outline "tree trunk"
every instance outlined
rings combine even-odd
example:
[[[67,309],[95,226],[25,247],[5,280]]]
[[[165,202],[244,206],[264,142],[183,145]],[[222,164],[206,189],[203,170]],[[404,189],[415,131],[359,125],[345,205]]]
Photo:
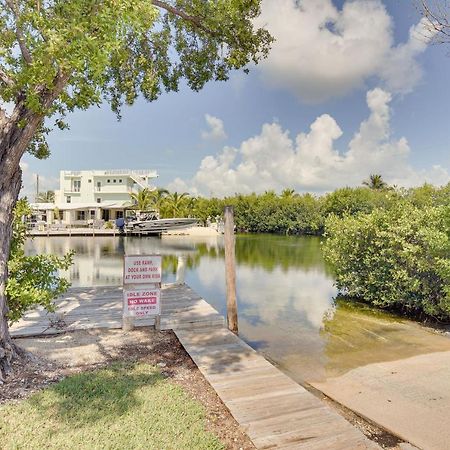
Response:
[[[20,191],[22,174],[20,167],[20,161],[52,105],[64,89],[69,79],[69,74],[58,71],[51,88],[43,86],[37,89],[40,95],[42,113],[33,112],[27,109],[24,94],[18,94],[16,105],[11,115],[8,117],[0,106],[0,384],[11,370],[11,361],[18,354],[10,336],[7,318],[8,309],[5,291],[7,279],[7,264],[9,257],[12,229],[13,211]]]
[[[8,309],[5,292],[7,276],[7,264],[9,255],[12,229],[12,219],[13,211],[21,186],[21,167],[17,167],[13,174],[7,173],[0,166],[0,382],[4,381],[6,375],[11,371],[11,361],[16,355],[16,350],[9,333],[7,317]]]
[[[11,362],[18,354],[10,336],[7,317],[8,307],[5,291],[7,279],[7,265],[9,256],[12,232],[13,211],[18,198],[22,180],[22,173],[20,167],[20,160],[39,126],[42,118],[36,115],[29,114],[23,107],[17,106],[10,117],[0,114],[0,383],[4,381],[7,375],[11,370]]]

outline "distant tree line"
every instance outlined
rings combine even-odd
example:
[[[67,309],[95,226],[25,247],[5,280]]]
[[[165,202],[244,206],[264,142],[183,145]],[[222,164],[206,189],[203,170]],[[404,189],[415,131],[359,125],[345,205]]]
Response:
[[[211,197],[191,196],[187,193],[169,192],[165,189],[145,190],[133,196],[133,206],[140,210],[157,209],[162,217],[196,217],[204,225],[222,215],[224,206],[229,205],[234,206],[236,227],[239,232],[260,233],[270,233],[290,235],[320,235],[324,233],[326,220],[331,214],[338,217],[358,215],[362,213],[369,213],[376,209],[388,209],[399,203],[408,202],[418,207],[450,204],[450,184],[440,188],[429,184],[410,189],[388,186],[380,175],[372,175],[361,187],[345,187],[320,196],[307,193],[297,193],[292,189],[286,189],[278,194],[274,191],[267,191],[261,194],[237,194],[223,198]]]

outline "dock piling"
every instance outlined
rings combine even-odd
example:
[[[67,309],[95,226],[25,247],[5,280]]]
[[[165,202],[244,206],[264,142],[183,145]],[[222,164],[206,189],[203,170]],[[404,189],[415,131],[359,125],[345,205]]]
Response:
[[[236,282],[235,259],[235,246],[234,223],[234,210],[232,206],[226,206],[224,210],[224,230],[225,252],[225,268],[227,308],[227,321],[229,330],[238,335],[238,318],[236,292]]]

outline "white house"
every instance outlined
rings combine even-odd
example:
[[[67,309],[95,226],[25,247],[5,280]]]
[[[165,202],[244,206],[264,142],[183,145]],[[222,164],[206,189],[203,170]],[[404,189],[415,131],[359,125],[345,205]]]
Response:
[[[105,221],[114,220],[124,216],[125,210],[131,206],[131,194],[146,188],[151,188],[150,181],[158,176],[157,171],[143,170],[122,170],[60,171],[60,189],[55,191],[55,203],[32,203],[32,208],[38,216],[37,219],[52,224],[55,220],[67,224],[82,225],[94,221]],[[60,217],[55,217],[56,213]]]

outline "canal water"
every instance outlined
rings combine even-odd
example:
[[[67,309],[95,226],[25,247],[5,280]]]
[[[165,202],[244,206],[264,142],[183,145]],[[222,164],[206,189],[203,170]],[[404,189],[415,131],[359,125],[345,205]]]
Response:
[[[236,240],[237,288],[240,337],[299,382],[318,382],[344,374],[354,368],[377,362],[397,360],[420,354],[450,350],[450,341],[416,323],[368,308],[367,306],[335,300],[336,294],[332,272],[322,258],[320,238],[311,237],[293,237],[266,235],[238,235]],[[225,316],[224,250],[222,237],[205,238],[173,236],[161,238],[99,237],[38,237],[26,242],[27,254],[46,253],[61,255],[70,250],[75,250],[75,262],[72,268],[64,274],[74,286],[121,285],[123,254],[145,254],[158,253],[163,255],[163,282],[174,282],[179,255],[186,259],[186,282]]]

